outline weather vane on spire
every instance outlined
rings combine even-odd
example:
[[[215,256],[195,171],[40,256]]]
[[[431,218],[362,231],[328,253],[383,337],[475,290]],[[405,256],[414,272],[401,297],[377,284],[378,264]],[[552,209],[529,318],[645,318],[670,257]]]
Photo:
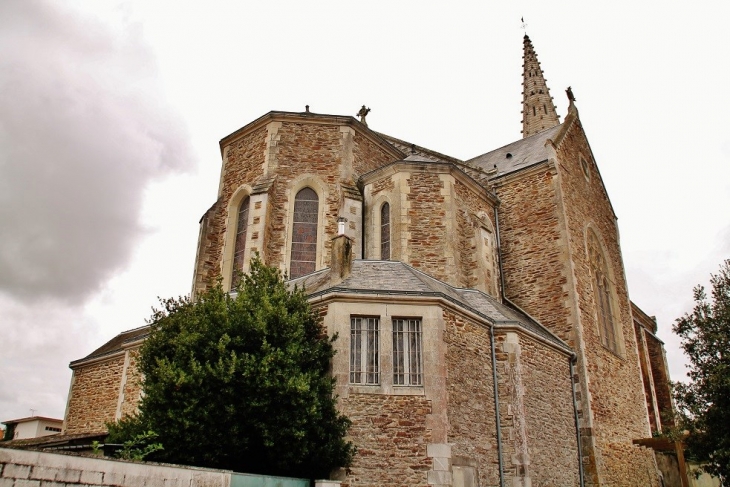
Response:
[[[526,29],[527,25],[524,20],[524,17],[521,17],[522,28],[525,32],[525,36],[526,34]]]

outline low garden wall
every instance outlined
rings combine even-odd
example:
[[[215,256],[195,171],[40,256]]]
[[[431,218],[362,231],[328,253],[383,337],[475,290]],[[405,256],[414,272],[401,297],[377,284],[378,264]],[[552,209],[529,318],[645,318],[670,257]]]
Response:
[[[0,487],[72,487],[76,486],[133,487],[309,487],[309,480],[301,479],[243,474],[222,470],[216,470],[182,466],[156,464],[47,452],[0,448]],[[333,487],[340,483],[329,481],[316,481],[316,487]]]

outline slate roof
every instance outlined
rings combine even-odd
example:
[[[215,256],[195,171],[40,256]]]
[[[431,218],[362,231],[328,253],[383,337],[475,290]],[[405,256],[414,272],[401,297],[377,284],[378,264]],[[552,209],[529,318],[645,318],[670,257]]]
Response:
[[[374,132],[378,135],[383,138],[397,149],[409,156],[420,156],[418,160],[437,162],[441,161],[446,162],[463,162],[461,160],[415,144],[378,132]]]
[[[508,174],[547,160],[549,154],[545,144],[547,140],[555,137],[564,124],[561,124],[529,137],[514,142],[466,161],[469,165],[477,167],[487,172],[493,171],[496,165],[497,172],[492,175],[491,179]]]
[[[149,325],[125,331],[124,331],[85,357],[81,359],[71,362],[70,366],[72,367],[76,364],[90,359],[112,354],[119,351],[123,350],[125,344],[144,338],[149,334]]]
[[[544,327],[526,315],[501,303],[494,298],[478,290],[456,288],[440,281],[404,263],[395,261],[354,260],[350,276],[333,286],[330,282],[329,269],[323,269],[314,273],[289,281],[289,285],[303,286],[307,295],[311,298],[335,292],[358,294],[364,294],[441,297],[462,308],[477,314],[496,324],[510,324],[518,326],[543,338],[568,352],[572,351],[568,345]]]
[[[566,351],[572,352],[568,345],[540,324],[525,314],[502,303],[490,296],[478,290],[453,287],[418,270],[404,263],[396,261],[354,260],[351,275],[335,285],[331,284],[329,267],[305,276],[288,281],[289,286],[303,286],[309,298],[325,295],[334,292],[358,294],[374,294],[388,296],[423,296],[440,297],[449,301],[455,305],[478,315],[495,324],[510,324],[518,326],[543,338]],[[82,362],[121,351],[127,343],[145,338],[149,333],[149,325],[122,332],[84,358],[71,362],[71,367]]]

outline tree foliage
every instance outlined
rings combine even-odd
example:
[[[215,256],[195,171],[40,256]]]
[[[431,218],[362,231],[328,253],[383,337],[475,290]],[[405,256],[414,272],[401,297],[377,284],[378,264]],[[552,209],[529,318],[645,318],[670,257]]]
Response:
[[[242,276],[234,297],[223,291],[220,283],[193,301],[186,298],[161,300],[163,308],[152,315],[150,335],[141,348],[140,367],[144,376],[143,395],[138,415],[110,426],[111,440],[119,442],[149,431],[156,433],[164,449],[153,453],[149,459],[245,472],[326,479],[332,469],[349,466],[355,450],[344,438],[351,422],[337,411],[329,367],[334,351],[332,344],[313,313],[301,289],[288,290],[279,271],[253,259],[250,274]]]
[[[705,464],[704,470],[723,479],[730,479],[730,260],[726,260],[720,268],[719,273],[711,277],[712,292],[709,300],[703,286],[697,286],[694,290],[695,305],[693,311],[678,319],[672,329],[682,340],[681,346],[689,359],[689,383],[674,383],[674,391],[681,427],[690,431],[687,443],[689,456]]]

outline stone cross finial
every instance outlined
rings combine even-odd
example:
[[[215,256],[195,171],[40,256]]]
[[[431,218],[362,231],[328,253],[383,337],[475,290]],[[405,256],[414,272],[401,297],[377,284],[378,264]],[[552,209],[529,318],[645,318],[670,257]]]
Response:
[[[370,108],[366,108],[366,107],[367,106],[363,105],[360,110],[357,114],[358,117],[360,117],[360,122],[367,126],[366,117],[371,110]]]

